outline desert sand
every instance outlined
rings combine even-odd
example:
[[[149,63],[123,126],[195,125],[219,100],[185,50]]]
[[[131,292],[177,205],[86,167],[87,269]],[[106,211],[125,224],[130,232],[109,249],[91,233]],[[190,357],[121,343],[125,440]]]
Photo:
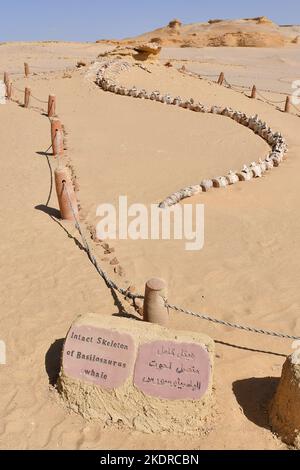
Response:
[[[104,315],[128,314],[140,318],[133,308],[120,297],[118,304],[78,244],[79,236],[72,224],[60,221],[55,191],[51,190],[51,170],[56,164],[49,150],[50,128],[48,118],[41,113],[50,92],[57,95],[57,111],[68,132],[68,155],[80,186],[81,223],[85,228],[96,223],[96,207],[103,202],[116,203],[119,195],[127,195],[130,202],[156,203],[180,188],[257,160],[269,151],[265,142],[244,128],[227,119],[104,92],[94,82],[89,67],[75,69],[76,60],[92,61],[108,47],[102,44],[26,43],[0,45],[0,70],[10,72],[14,86],[23,91],[26,83],[42,102],[32,99],[32,109],[25,110],[14,101],[0,106],[2,231],[0,254],[1,298],[2,302],[0,337],[7,345],[7,365],[0,367],[0,449],[284,449],[288,448],[269,429],[267,408],[276,388],[286,356],[290,354],[292,341],[243,332],[212,324],[171,311],[171,328],[205,333],[216,341],[215,389],[218,414],[204,436],[150,435],[87,421],[66,409],[53,385],[58,374],[62,341],[77,314],[92,312]],[[197,99],[207,105],[218,104],[258,115],[287,139],[289,149],[287,161],[262,178],[193,197],[187,203],[205,203],[205,247],[199,252],[185,252],[182,241],[111,241],[112,254],[104,254],[105,248],[89,240],[99,263],[121,287],[134,286],[136,291],[143,292],[145,281],[153,276],[162,277],[168,282],[169,302],[222,319],[300,336],[299,251],[298,236],[300,223],[297,217],[299,194],[299,116],[279,112],[274,106],[209,81],[177,72],[180,66],[203,75],[217,75],[223,70],[229,82],[275,91],[266,95],[273,100],[285,100],[285,93],[291,93],[291,82],[300,78],[300,46],[294,45],[285,48],[257,49],[206,48],[202,49],[163,48],[161,59],[147,65],[151,73],[136,67],[120,74],[120,83]],[[29,62],[34,75],[23,78],[23,61]],[[23,99],[22,93],[14,90],[14,99]],[[109,263],[117,257],[119,270]],[[173,67],[163,65],[171,60]]]

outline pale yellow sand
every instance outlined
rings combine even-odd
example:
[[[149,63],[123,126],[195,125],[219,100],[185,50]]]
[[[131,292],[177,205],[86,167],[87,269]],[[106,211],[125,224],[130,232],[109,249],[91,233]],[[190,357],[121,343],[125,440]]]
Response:
[[[48,380],[56,371],[60,343],[75,316],[89,311],[110,315],[119,312],[112,296],[83,252],[59,225],[44,212],[35,208],[46,203],[50,187],[50,175],[46,157],[37,153],[49,148],[49,120],[33,110],[25,110],[13,103],[0,107],[2,232],[0,254],[1,298],[2,302],[0,336],[7,344],[7,366],[0,366],[0,448],[79,449],[125,448],[248,449],[280,449],[285,447],[268,429],[266,406],[279,376],[285,355],[291,353],[291,342],[228,329],[172,312],[171,327],[201,331],[218,341],[215,378],[218,413],[217,421],[206,438],[146,435],[119,429],[103,429],[102,423],[88,423],[64,409]],[[152,75],[139,70],[122,74],[119,81],[199,99],[206,104],[227,104],[250,114],[257,113],[275,129],[284,133],[289,145],[288,160],[264,178],[189,199],[188,203],[204,202],[206,215],[205,247],[201,252],[186,253],[182,242],[111,242],[116,251],[107,258],[117,257],[125,271],[125,277],[116,276],[108,262],[101,261],[102,266],[123,286],[134,284],[141,293],[145,281],[153,275],[164,277],[168,281],[170,302],[227,320],[299,335],[299,251],[297,238],[300,228],[298,216],[299,186],[299,117],[280,113],[267,104],[249,99],[223,87],[181,75],[175,70],[151,66]],[[35,96],[47,100],[49,92],[57,94],[59,115],[69,131],[69,155],[79,180],[83,220],[96,223],[95,208],[102,202],[116,202],[118,195],[128,195],[130,202],[157,202],[179,188],[222,173],[263,157],[268,149],[264,142],[247,130],[224,118],[202,115],[163,105],[105,93],[85,78],[85,70],[72,73],[72,78],[62,78],[63,72],[25,79],[15,76],[15,84],[22,89],[27,82]],[[10,54],[10,46],[0,46],[0,69],[22,70],[26,47],[21,45]],[[72,46],[51,46],[49,53],[53,61],[53,69],[62,70],[60,55],[72,56]],[[44,64],[40,46],[31,47],[36,67]],[[83,57],[81,46],[76,45],[73,58]],[[99,261],[105,256],[99,245],[94,249]],[[49,206],[57,209],[56,196],[52,194]],[[270,59],[266,72],[277,69]],[[76,237],[76,232],[70,225],[62,224]],[[104,47],[92,46],[95,55]],[[134,310],[124,303],[126,310],[133,314]],[[75,61],[70,59],[64,63],[69,66]],[[280,56],[285,57],[285,50],[280,50]]]

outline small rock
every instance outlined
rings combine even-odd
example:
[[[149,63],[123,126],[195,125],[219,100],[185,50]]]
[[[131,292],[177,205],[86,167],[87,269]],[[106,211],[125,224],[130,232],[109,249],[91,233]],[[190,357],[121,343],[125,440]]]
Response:
[[[122,266],[118,266],[117,272],[118,270],[118,274],[120,277],[124,277],[125,273],[124,268]]]
[[[77,68],[79,68],[87,66],[87,62],[83,60],[79,60],[76,65]]]
[[[106,255],[111,254],[115,252],[115,248],[108,248],[110,249],[105,250],[104,254]]]

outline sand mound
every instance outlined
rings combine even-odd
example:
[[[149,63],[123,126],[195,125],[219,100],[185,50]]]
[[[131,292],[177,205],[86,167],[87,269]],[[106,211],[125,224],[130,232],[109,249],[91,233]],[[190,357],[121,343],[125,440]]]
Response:
[[[291,33],[288,29],[279,26],[266,17],[263,16],[250,19],[232,20],[212,19],[205,23],[196,23],[183,25],[179,19],[171,20],[167,26],[152,31],[133,38],[128,38],[118,42],[119,45],[131,45],[143,42],[155,42],[165,46],[198,47],[217,47],[221,46],[238,47],[281,47],[295,40],[295,35],[291,38]],[[113,41],[114,45],[117,42]]]

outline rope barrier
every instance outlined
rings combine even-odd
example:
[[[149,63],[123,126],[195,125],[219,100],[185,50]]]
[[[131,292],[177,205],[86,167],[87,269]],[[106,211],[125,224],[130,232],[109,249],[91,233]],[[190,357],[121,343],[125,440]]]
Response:
[[[18,88],[14,85],[12,85],[12,88],[21,93],[24,93],[24,90]]]
[[[256,92],[262,99],[268,103],[273,104],[281,104],[285,103],[285,100],[275,101],[276,100],[271,100],[268,98],[262,95],[261,92],[256,89]],[[237,88],[238,86],[239,85],[234,85],[229,83],[225,78],[224,81],[224,82],[229,88],[239,92],[245,95],[245,93],[241,91]],[[251,91],[251,88],[245,86],[241,86],[241,88]],[[270,93],[277,93],[275,92],[271,92],[270,90]]]
[[[264,100],[272,104],[281,104],[285,103],[285,100],[275,101],[277,100],[271,100],[260,93],[261,92],[257,90],[257,94]]]
[[[271,336],[279,338],[295,340],[299,340],[300,338],[292,335],[287,334],[279,333],[272,331],[246,326],[222,320],[217,319],[203,314],[193,312],[193,311],[183,309],[177,306],[166,303],[166,307],[182,313],[190,315],[207,321],[225,326],[232,328],[264,335]]]
[[[237,88],[237,86],[235,85],[230,84],[226,79],[225,77],[224,81],[225,85],[229,88],[242,94],[246,94],[244,92]],[[246,87],[242,87],[245,88],[246,90]]]
[[[282,92],[263,89],[259,91],[256,88],[256,92],[259,97],[268,104],[275,105],[283,104],[287,100],[272,100],[268,98],[261,93],[262,91],[268,93],[276,94],[281,95],[292,97],[292,95],[287,93]],[[246,86],[242,85],[228,83],[228,79],[224,78],[224,83],[228,88],[247,96],[246,91],[247,89],[251,94],[251,87]],[[178,69],[179,72],[196,77],[200,79],[203,77],[211,77],[218,78],[217,75],[200,74],[186,70]],[[291,104],[299,114],[300,113],[300,109],[296,107],[292,102]]]
[[[29,96],[34,99],[41,103],[43,103],[47,104],[48,102],[37,97],[32,94]],[[14,85],[12,85],[12,88],[21,93],[24,93],[24,90],[20,89]]]
[[[44,100],[43,100],[39,98],[38,98],[31,94],[31,98],[32,98],[41,103],[46,104],[49,102]]]
[[[95,257],[92,252],[84,234],[79,221],[74,210],[68,190],[65,184],[63,184],[63,188],[66,193],[69,205],[72,212],[75,223],[75,227],[79,233],[81,237],[83,245],[88,256],[90,260],[95,267],[97,271],[104,280],[107,285],[113,290],[118,292],[124,296],[129,298],[133,300],[138,299],[144,299],[144,296],[136,294],[133,294],[126,289],[124,289],[118,286],[109,277],[102,269],[99,265]]]

